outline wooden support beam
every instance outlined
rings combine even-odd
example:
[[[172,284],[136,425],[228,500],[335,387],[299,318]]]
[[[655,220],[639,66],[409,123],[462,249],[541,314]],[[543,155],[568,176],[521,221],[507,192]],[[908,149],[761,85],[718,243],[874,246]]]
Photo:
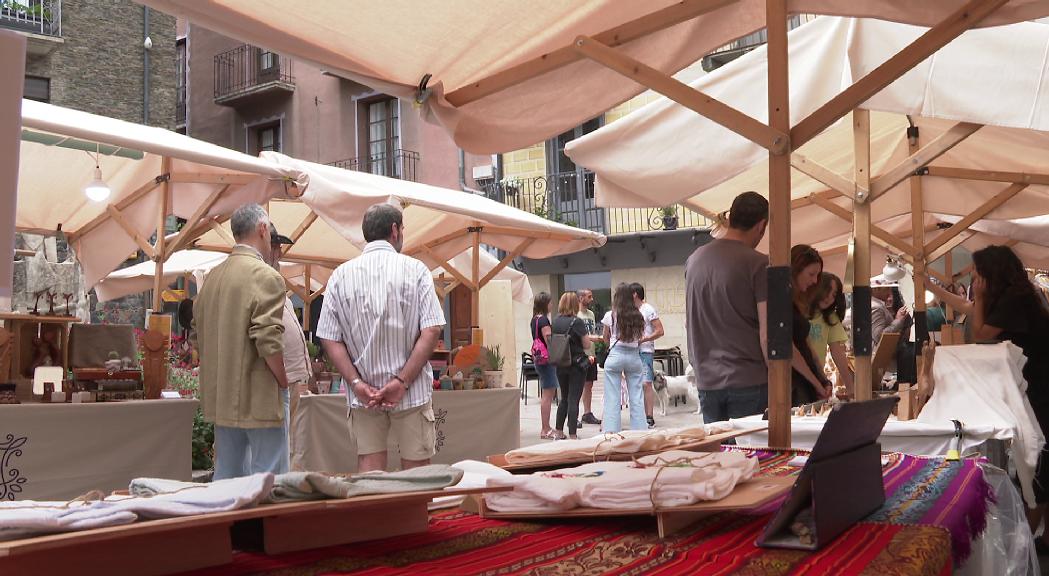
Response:
[[[953,282],[951,278],[940,272],[932,268],[927,268],[927,273],[935,278],[941,282],[945,284],[949,284]],[[930,260],[929,263],[933,263]]]
[[[1013,183],[1022,183],[1036,185],[1049,185],[1049,174],[1044,174],[1017,172],[1008,172],[946,167],[928,166],[928,176],[959,179]]]
[[[767,53],[768,65],[768,88],[767,99],[769,124],[772,129],[785,133],[790,131],[788,62],[787,51],[787,0],[766,0]],[[769,250],[771,266],[781,269],[790,266],[791,230],[791,177],[790,154],[792,144],[788,140],[783,154],[769,153]],[[789,448],[791,444],[791,353],[789,348],[786,355],[774,357],[770,355],[768,361],[768,435],[769,447]],[[789,295],[779,293],[782,288],[770,281],[770,304],[788,311],[790,304],[781,300]],[[790,318],[777,327],[770,321],[768,331],[775,333],[777,342],[791,333]]]
[[[222,225],[216,220],[212,218],[207,221],[209,227],[223,240],[231,247],[236,243],[232,235],[222,227]]]
[[[307,332],[310,330],[310,320],[311,304],[313,299],[312,286],[312,279],[311,274],[313,265],[307,264],[304,267],[304,284],[307,297],[303,299],[303,323],[302,321],[303,330]]]
[[[135,242],[144,253],[151,259],[154,257],[154,248],[146,240],[132,225],[121,211],[113,205],[106,205],[106,214],[115,221]]]
[[[933,251],[929,253],[928,257],[930,261],[934,261],[953,251],[953,249],[972,237],[973,234],[968,230],[963,230],[945,242]],[[949,232],[949,229],[943,233]]]
[[[293,242],[297,242],[317,219],[318,217],[316,213],[311,211],[291,234],[290,238]]]
[[[842,195],[835,190],[824,190],[824,191],[813,193],[808,196],[794,199],[791,202],[791,209],[793,210],[814,204],[814,198],[819,198],[828,200],[840,197]]]
[[[939,157],[980,129],[984,125],[972,123],[959,122],[920,149],[912,151],[910,156],[872,181],[871,200],[875,199]]]
[[[171,194],[170,189],[170,179],[165,179],[161,186],[157,215],[156,241],[154,247],[155,275],[154,279],[153,310],[156,314],[163,310],[163,273],[164,263],[167,259],[166,246],[166,220],[170,211],[169,207]],[[171,158],[166,156],[162,158],[162,174],[169,174],[171,169]]]
[[[115,207],[119,210],[123,210],[158,187],[163,181],[162,177],[157,177],[144,184],[124,198],[110,205]],[[67,238],[70,243],[77,241],[111,217],[108,212],[104,212],[87,223],[74,232],[67,232]]]
[[[426,248],[423,251],[434,261],[438,263],[443,269],[457,279],[462,284],[471,290],[474,290],[475,284],[459,271],[452,266],[448,261],[441,258],[434,253],[430,249]]]
[[[204,202],[199,205],[173,241],[165,257],[168,258],[173,253],[188,245],[193,237],[192,235],[199,226],[200,221],[203,217],[211,208],[217,200],[229,190],[232,185],[228,184],[215,190]]]
[[[578,240],[583,236],[576,234],[553,232],[526,231],[518,229],[498,226],[484,225],[483,230],[484,233],[503,236],[515,236],[523,238],[533,238],[537,240],[544,239],[568,241],[574,241]],[[474,226],[481,226],[479,223]]]
[[[927,313],[927,304],[925,299],[926,259],[924,251],[925,237],[924,210],[924,203],[922,183],[922,176],[913,172],[909,179],[911,198],[912,230],[911,240],[912,245],[919,248],[912,263],[913,269],[912,279],[914,299],[914,313]],[[915,329],[915,359],[916,375],[921,373],[923,350],[928,334],[927,324],[923,327],[916,323]],[[915,129],[915,135],[909,135],[908,144],[911,157],[913,157],[924,148],[919,146],[919,131]]]
[[[575,41],[576,49],[588,58],[624,76],[665,96],[778,155],[783,154],[789,145],[788,133],[775,130],[755,119],[661,72],[627,56],[591,38],[580,36]]]
[[[964,32],[976,25],[1009,0],[971,0],[862,78],[833,98],[796,125],[791,131],[792,146],[799,148],[855,108],[867,100]]]
[[[446,94],[446,98],[453,106],[460,107],[464,105],[580,60],[582,56],[571,47],[567,46],[496,73],[484,79],[457,89]],[[660,10],[597,34],[593,38],[603,44],[610,46],[618,46],[734,3],[737,0],[684,0]]]
[[[465,229],[459,229],[418,246],[414,247],[404,252],[410,256],[414,256],[420,253],[426,253],[438,246],[444,243],[454,239],[460,238],[468,234]]]
[[[855,243],[854,260],[854,289],[870,287],[871,256],[870,252],[871,236],[871,203],[857,197],[854,201],[854,215],[853,219]],[[870,179],[870,134],[869,111],[856,108],[853,113],[854,157],[856,186],[869,189]],[[856,401],[871,400],[873,393],[872,349],[870,354],[857,354],[855,358],[854,392]],[[855,297],[853,303],[854,309],[853,318],[869,318],[869,314],[859,314],[854,311],[857,305],[868,306],[867,302],[859,303]],[[870,326],[866,326],[860,331],[865,334],[870,334]]]
[[[509,253],[479,281],[479,286],[484,287],[489,282],[512,261],[519,256],[534,242],[534,238],[526,238],[512,251]]]
[[[170,173],[170,182],[179,183],[189,183],[218,184],[222,185],[229,184],[234,184],[241,185],[250,183],[258,179],[261,175],[249,174],[215,173]]]
[[[294,283],[282,270],[280,275],[284,278],[287,289],[293,292],[301,298],[301,299],[305,300],[310,296],[303,289],[296,285]]]
[[[941,246],[977,221],[986,216],[1027,187],[1027,183],[1014,183],[991,198],[925,245],[924,251],[930,255],[930,259],[936,259],[931,256]]]
[[[838,193],[851,199],[855,198],[856,188],[856,183],[852,180],[843,176],[832,170],[810,159],[799,153],[795,152],[791,154],[791,166],[800,172],[827,186]],[[862,190],[861,193],[866,194],[867,190]]]
[[[873,225],[869,225],[870,230],[872,235],[882,241],[893,250],[906,255],[913,257],[915,249],[912,245],[888,232],[880,227]],[[811,197],[812,203],[819,206],[828,212],[842,219],[850,222],[854,222],[854,216],[852,212],[830,201],[814,195]]]
[[[471,276],[472,283],[471,300],[471,328],[479,328],[479,293],[481,286],[479,282],[479,262],[480,240],[480,229],[475,229],[471,232],[472,238],[472,253]]]

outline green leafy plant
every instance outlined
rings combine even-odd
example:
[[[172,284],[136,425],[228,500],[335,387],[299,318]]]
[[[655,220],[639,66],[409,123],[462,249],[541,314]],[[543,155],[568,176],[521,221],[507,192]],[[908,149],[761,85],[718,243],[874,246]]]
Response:
[[[213,467],[214,424],[205,421],[202,409],[198,407],[194,416],[191,445],[192,457],[192,466],[194,470],[207,470]],[[178,391],[183,397],[194,398],[199,398],[199,376],[196,370],[176,367],[172,367],[169,372],[169,385]]]
[[[490,371],[502,371],[505,363],[505,358],[502,354],[500,345],[495,345],[491,347],[486,346],[482,347],[483,361],[484,369]]]
[[[659,212],[662,217],[667,218],[677,217],[677,207],[672,205],[659,208]]]

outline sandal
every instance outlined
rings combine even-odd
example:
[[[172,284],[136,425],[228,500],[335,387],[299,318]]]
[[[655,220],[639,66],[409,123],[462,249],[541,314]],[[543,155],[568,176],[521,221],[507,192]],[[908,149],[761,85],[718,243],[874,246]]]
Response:
[[[567,438],[564,433],[556,429],[552,429],[550,434],[550,438],[554,440],[563,440]]]

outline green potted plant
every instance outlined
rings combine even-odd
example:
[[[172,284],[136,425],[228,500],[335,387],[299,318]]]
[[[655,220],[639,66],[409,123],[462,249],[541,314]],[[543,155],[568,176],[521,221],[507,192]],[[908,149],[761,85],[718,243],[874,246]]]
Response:
[[[597,365],[603,368],[604,363],[608,355],[609,350],[608,343],[603,340],[596,340],[594,343],[594,353]]]
[[[662,219],[663,225],[663,229],[668,231],[677,229],[678,225],[677,207],[672,205],[670,206],[665,206],[659,209]]]
[[[498,388],[504,386],[503,373],[505,358],[501,352],[500,345],[489,346],[482,347],[482,361],[484,369],[485,388]]]

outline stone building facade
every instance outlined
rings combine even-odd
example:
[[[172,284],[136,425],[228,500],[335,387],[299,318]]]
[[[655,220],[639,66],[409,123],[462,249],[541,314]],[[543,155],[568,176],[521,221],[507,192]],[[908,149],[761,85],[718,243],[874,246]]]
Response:
[[[174,16],[146,8],[130,0],[23,0],[0,5],[0,27],[27,35],[25,97],[109,117],[171,129],[175,128],[176,74],[176,20]],[[74,291],[80,295],[77,306],[80,316],[95,321],[131,322],[141,324],[144,318],[144,304],[141,297],[132,297],[99,306],[85,294],[78,268],[61,237],[47,239],[34,235],[18,234],[16,248],[36,252],[33,256],[16,256],[12,308],[21,311],[33,308],[33,293],[49,286],[64,293]]]

